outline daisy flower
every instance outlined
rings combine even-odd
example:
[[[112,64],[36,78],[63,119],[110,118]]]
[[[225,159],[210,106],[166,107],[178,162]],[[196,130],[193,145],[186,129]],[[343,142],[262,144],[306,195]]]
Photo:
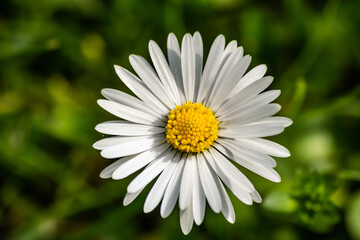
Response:
[[[251,59],[249,55],[243,56],[243,48],[238,46],[235,40],[225,46],[225,39],[223,35],[218,36],[213,43],[203,68],[203,47],[201,35],[197,32],[193,35],[187,34],[183,37],[180,48],[178,41],[174,34],[169,34],[167,42],[167,60],[157,43],[149,41],[149,51],[153,66],[140,56],[130,55],[130,62],[137,75],[119,66],[115,66],[116,73],[123,82],[137,97],[132,96],[124,92],[112,89],[103,89],[102,94],[106,99],[98,100],[98,104],[104,109],[122,120],[109,121],[97,125],[96,130],[104,134],[113,135],[96,142],[93,147],[101,151],[101,156],[110,159],[118,159],[103,170],[99,176],[117,180],[125,178],[143,168],[128,186],[123,205],[129,205],[144,189],[149,183],[156,179],[144,202],[144,212],[150,212],[160,204],[160,214],[164,218],[170,215],[177,202],[180,209],[180,225],[184,234],[189,234],[194,222],[198,225],[202,223],[205,214],[206,202],[215,213],[222,213],[231,224],[235,221],[235,213],[228,194],[229,189],[242,203],[250,205],[254,202],[260,203],[262,199],[250,181],[235,165],[237,164],[273,182],[280,182],[280,177],[274,169],[276,162],[271,156],[280,157],[290,157],[289,151],[281,145],[262,138],[279,134],[293,122],[289,118],[274,116],[281,108],[280,104],[272,103],[280,94],[279,90],[263,91],[273,82],[273,77],[265,76],[266,66],[260,65],[247,72]]]

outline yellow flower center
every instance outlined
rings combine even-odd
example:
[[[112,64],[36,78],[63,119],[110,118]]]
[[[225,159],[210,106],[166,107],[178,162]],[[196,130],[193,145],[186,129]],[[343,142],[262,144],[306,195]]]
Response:
[[[210,109],[198,103],[192,103],[190,100],[189,103],[185,103],[181,106],[176,106],[176,108],[170,111],[168,117],[166,137],[167,142],[172,144],[173,147],[181,151],[199,153],[209,148],[218,137],[217,134],[219,121],[217,121]]]

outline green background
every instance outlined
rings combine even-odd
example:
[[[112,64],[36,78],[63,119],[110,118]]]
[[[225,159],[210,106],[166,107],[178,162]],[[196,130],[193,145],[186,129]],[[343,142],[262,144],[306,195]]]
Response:
[[[0,239],[259,239],[360,239],[360,140],[360,66],[360,1],[288,0],[277,1],[193,0],[148,1],[134,0],[107,1],[93,0],[2,0],[0,6],[0,234]],[[180,40],[185,33],[199,31],[203,37],[205,57],[216,35],[224,34],[228,42],[235,39],[253,59],[251,67],[264,63],[268,66],[267,74],[276,77],[270,89],[282,89],[282,95],[276,101],[283,106],[280,115],[292,118],[294,122],[282,135],[270,138],[289,148],[293,156],[278,160],[277,170],[282,177],[282,183],[273,183],[244,170],[264,199],[263,203],[246,206],[231,195],[237,217],[235,224],[231,224],[207,207],[204,223],[199,227],[195,225],[187,237],[181,233],[178,208],[166,219],[161,219],[158,207],[151,214],[143,214],[142,207],[149,187],[128,207],[121,206],[127,185],[135,175],[120,181],[100,179],[98,175],[111,161],[101,158],[99,152],[92,148],[92,144],[103,136],[94,130],[95,124],[115,118],[100,108],[95,101],[101,97],[100,90],[107,87],[129,91],[117,77],[113,68],[114,63],[131,70],[128,57],[132,52],[150,59],[147,49],[148,40],[153,39],[166,51],[166,36],[173,31]]]

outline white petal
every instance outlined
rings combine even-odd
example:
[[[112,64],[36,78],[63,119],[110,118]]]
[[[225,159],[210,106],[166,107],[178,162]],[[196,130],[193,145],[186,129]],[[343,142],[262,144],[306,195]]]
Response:
[[[293,122],[292,120],[286,117],[277,116],[274,116],[265,118],[262,119],[252,123],[246,124],[246,126],[255,125],[280,126],[285,127],[283,128],[290,126]]]
[[[167,130],[163,127],[159,127],[144,125],[131,123],[126,121],[109,121],[97,125],[95,128],[98,132],[105,134],[113,135],[128,136],[137,136],[152,135],[164,132]]]
[[[229,92],[232,90],[237,82],[245,72],[248,67],[249,66],[251,61],[251,57],[249,55],[243,56],[245,57],[240,58],[236,61],[232,67],[226,70],[225,67],[226,63],[224,66],[225,71],[226,71],[222,77],[222,78],[216,80],[213,90],[214,95],[209,97],[209,101],[210,105],[213,109],[215,112],[224,102],[224,101],[228,99]],[[220,72],[218,79],[221,75],[221,73]],[[218,83],[218,85],[215,84]],[[230,60],[231,56],[229,59]]]
[[[147,106],[153,110],[154,111],[162,115],[167,114],[169,110],[163,103],[159,101],[156,97],[140,79],[133,74],[127,70],[119,66],[115,65],[115,69],[117,74],[119,77],[129,89],[143,101],[147,104]]]
[[[234,194],[239,200],[248,205],[252,205],[252,199],[248,192],[253,192],[254,188],[251,183],[240,171],[218,152],[214,148],[210,148],[209,151],[205,151],[204,153],[207,160],[213,169],[225,184]]]
[[[219,191],[219,190],[216,186],[216,177],[211,168],[209,168],[208,164],[205,159],[203,155],[204,154],[198,154],[197,157],[198,165],[198,169],[201,183],[206,197],[209,204],[211,208],[215,213],[219,213],[222,207],[221,198]]]
[[[219,190],[221,197],[222,206],[221,211],[226,219],[231,223],[234,223],[235,221],[235,214],[233,206],[229,197],[223,185],[218,177],[217,176],[216,181],[217,187]]]
[[[109,147],[106,148],[101,151],[101,156],[105,158],[118,158],[138,153],[142,152],[155,147],[163,143],[164,136],[162,135],[154,135],[152,136],[128,137],[125,137],[129,140],[128,141],[117,144],[113,146]]]
[[[181,152],[177,152],[176,154],[169,164],[161,174],[153,186],[151,190],[147,196],[144,206],[144,212],[147,213],[153,211],[160,202],[163,197],[165,191],[171,177],[179,162],[181,156]]]
[[[225,44],[225,39],[223,35],[219,35],[215,40],[210,50],[201,78],[198,96],[197,98],[197,102],[201,103],[209,92],[214,81],[218,73],[221,61],[221,57],[224,50]]]
[[[146,85],[160,100],[162,102],[168,107],[171,109],[175,107],[175,105],[170,96],[166,90],[157,76],[154,70],[150,65],[143,57],[135,55],[130,55],[129,59],[131,64],[133,68]]]
[[[176,202],[179,195],[182,176],[183,170],[186,159],[183,155],[182,158],[176,168],[169,182],[164,195],[161,206],[160,212],[162,217],[164,218],[168,217],[174,208]]]
[[[192,213],[193,213],[192,209],[192,205],[190,204],[187,209],[183,210],[180,211],[180,222],[181,228],[184,234],[187,235],[191,230],[193,225],[193,221],[194,221]]]
[[[271,181],[276,182],[280,182],[281,180],[280,176],[279,175],[274,169],[265,167],[256,163],[247,161],[236,157],[233,153],[224,147],[218,144],[214,144],[214,147],[227,157],[231,159],[240,165],[261,176]]]
[[[169,148],[169,145],[166,143],[163,144],[158,146],[147,151],[141,153],[134,156],[133,156],[126,157],[122,158],[127,160],[115,170],[112,175],[112,178],[116,180],[125,178],[126,177],[137,171],[145,166],[152,161],[161,154],[167,149]]]
[[[127,191],[131,193],[136,192],[143,188],[148,184],[166,168],[171,161],[176,152],[175,150],[171,151],[171,148],[169,148],[161,155],[156,159],[153,161],[134,179],[132,181],[127,187]]]
[[[253,185],[249,179],[238,169],[227,159],[218,151],[214,148],[209,148],[209,151],[212,156],[212,157],[209,162],[209,163],[215,172],[218,170],[226,176],[229,180],[234,179],[236,184],[237,184],[243,189],[250,192],[255,190],[254,186]],[[210,163],[215,163],[215,165],[213,165]],[[221,179],[223,180],[219,174],[218,174]]]
[[[181,58],[182,76],[186,101],[193,101],[194,103],[195,87],[195,53],[194,46],[192,38],[190,34],[185,34],[182,41],[181,54]]]
[[[242,78],[234,88],[231,93],[229,97],[231,97],[233,96],[252,83],[263,77],[265,74],[267,69],[266,65],[262,64],[263,65],[259,65],[252,69],[245,75]]]
[[[187,157],[184,169],[181,183],[179,201],[179,205],[180,209],[185,210],[191,204],[192,194],[193,190],[194,178],[196,175],[197,166],[196,163],[196,159],[195,155],[191,154],[190,153]]]
[[[271,90],[260,94],[254,98],[247,102],[237,107],[232,108],[227,110],[227,112],[216,118],[220,121],[223,121],[223,119],[231,118],[232,116],[241,114],[241,113],[253,108],[265,105],[269,103],[275,99],[280,95],[280,91],[278,90]]]
[[[247,138],[264,137],[273,136],[278,134],[284,131],[284,126],[278,123],[270,123],[266,124],[266,123],[257,122],[257,123],[245,125],[240,127],[235,128],[223,129],[219,129],[218,134],[219,137],[230,138]]]
[[[289,127],[293,122],[290,118],[278,116],[275,116],[271,117],[264,119],[260,121],[257,122],[260,123],[269,124],[271,123],[276,124],[280,124],[284,126],[285,127]]]
[[[226,58],[237,49],[237,42],[238,41],[234,40],[232,41],[228,44],[224,50],[223,55],[222,53],[222,58]]]
[[[199,32],[196,32],[193,37],[195,56],[195,91],[194,100],[197,99],[197,94],[198,94],[201,77],[202,73],[203,63],[203,45],[201,36]]]
[[[100,176],[100,177],[104,179],[111,178],[111,177],[113,173],[118,167],[124,163],[124,159],[122,159],[124,158],[120,159],[114,162],[101,171]]]
[[[141,111],[131,107],[122,104],[107,100],[106,100],[101,99],[97,101],[98,105],[110,113],[120,118],[127,120],[131,122],[143,124],[147,125],[162,126],[164,125],[164,122],[153,116]]]
[[[257,96],[258,94],[264,90],[270,85],[274,78],[270,77],[266,77],[266,78],[261,79],[251,84],[241,91],[235,95],[222,105],[216,112],[215,116],[220,116],[234,111],[245,103]]]
[[[221,71],[224,65],[228,59],[235,51],[240,50],[240,57],[244,56],[243,55],[243,48],[242,46],[236,47],[237,48],[233,49],[233,44],[235,43],[229,43],[224,50],[223,54],[222,52],[220,67],[219,66],[219,71]]]
[[[139,195],[142,191],[145,188],[142,188],[142,189],[134,193],[131,193],[127,192],[125,196],[123,201],[123,205],[126,206],[133,202]]]
[[[196,169],[196,176],[194,175],[193,193],[192,198],[193,213],[195,224],[200,225],[203,221],[205,214],[206,201],[205,196],[199,176],[198,169]],[[195,162],[197,162],[196,159]]]
[[[212,107],[218,105],[219,99],[217,98],[220,93],[219,89],[222,86],[229,84],[232,85],[234,84],[235,80],[230,78],[230,74],[231,74],[233,69],[237,69],[238,66],[235,64],[240,60],[242,59],[242,48],[237,48],[227,59],[224,64],[221,68],[218,75],[215,80],[214,83],[210,89],[210,94],[205,98],[205,102],[208,106]]]
[[[173,76],[174,76],[181,99],[181,102],[176,104],[180,105],[184,103],[186,101],[184,93],[182,76],[181,61],[180,53],[180,49],[178,41],[176,37],[173,33],[170,33],[168,37],[167,44],[167,50],[169,63]]]
[[[225,86],[224,85],[220,85],[220,88],[217,90],[220,92],[224,92],[225,90],[226,95],[223,95],[224,98],[229,98],[228,93],[231,92],[231,91],[239,80],[244,74],[249,66],[251,61],[251,57],[250,55],[246,55],[238,60],[235,64],[235,66],[227,76],[228,79],[229,77],[229,81],[227,78],[227,82],[232,85],[231,86],[230,88],[229,85]],[[241,48],[241,52],[243,52],[242,46]]]
[[[218,70],[217,77],[218,79],[221,73],[222,72],[228,74],[229,74],[230,70],[223,71],[229,66],[226,66],[226,64],[231,56],[236,52],[239,52],[237,53],[241,59],[243,55],[243,49],[241,46],[232,51],[230,51],[232,47],[228,45],[223,52],[221,57],[221,61]],[[208,103],[210,98],[210,93],[217,89],[215,87],[215,81],[210,88],[209,93],[206,97],[204,101],[206,103]],[[236,78],[235,81],[236,81],[240,78]],[[229,68],[232,69],[234,68]]]
[[[154,41],[150,41],[149,44],[149,52],[155,68],[166,90],[170,92],[170,96],[173,100],[173,102],[178,103],[182,102],[180,97],[179,92],[176,83],[170,68],[160,48]]]
[[[266,167],[270,167],[272,168],[276,166],[276,162],[274,159],[267,155],[259,152],[258,151],[250,150],[243,146],[240,142],[228,139],[218,139],[218,143],[222,145],[228,149],[238,158],[244,159],[244,160],[257,163]]]
[[[93,148],[94,148],[98,150],[102,150],[116,145],[119,144],[125,143],[129,141],[141,138],[144,138],[142,137],[123,137],[116,136],[114,137],[109,137],[99,140],[93,144]]]
[[[284,147],[274,142],[265,139],[257,138],[253,138],[251,139],[237,139],[236,141],[240,142],[243,146],[269,155],[277,157],[281,157],[285,158],[290,156],[290,152]]]
[[[161,119],[159,120],[164,120],[162,115],[154,111],[146,105],[146,103],[140,100],[139,99],[128,94],[118,90],[106,88],[101,91],[102,95],[109,100],[134,108],[146,113],[154,116],[155,117]]]
[[[259,193],[255,190],[255,191],[250,193],[251,196],[254,202],[259,203],[263,202],[262,201],[262,199]]]
[[[280,105],[275,103],[270,104],[258,106],[243,112],[236,115],[230,116],[227,118],[223,119],[221,123],[219,124],[219,128],[235,128],[250,123],[265,119],[266,118],[272,116],[280,111],[281,107]]]

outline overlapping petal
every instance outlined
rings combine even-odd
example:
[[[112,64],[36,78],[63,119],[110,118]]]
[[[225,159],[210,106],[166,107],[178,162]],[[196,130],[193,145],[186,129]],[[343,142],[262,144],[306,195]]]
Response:
[[[104,122],[96,126],[97,131],[111,136],[98,141],[92,146],[100,151],[104,158],[117,159],[100,173],[101,178],[123,179],[138,171],[142,171],[129,183],[123,204],[127,205],[134,201],[150,182],[155,181],[148,194],[144,204],[144,212],[150,212],[160,204],[160,214],[164,219],[170,215],[178,202],[179,208],[180,225],[184,234],[189,234],[194,223],[200,225],[205,218],[206,202],[215,213],[221,212],[230,224],[235,222],[235,212],[227,191],[228,188],[239,200],[248,205],[261,202],[261,197],[250,181],[241,171],[241,166],[273,182],[280,182],[280,176],[274,169],[276,162],[273,157],[289,157],[290,153],[284,146],[262,138],[279,134],[293,122],[287,117],[273,117],[281,108],[280,104],[272,103],[280,94],[280,90],[265,91],[273,81],[273,77],[264,76],[267,69],[265,64],[257,66],[246,73],[251,61],[250,55],[243,56],[244,49],[238,46],[236,41],[231,41],[225,48],[225,39],[223,35],[217,37],[211,47],[207,60],[204,62],[203,43],[200,35],[197,31],[194,35],[186,34],[180,44],[173,33],[169,34],[167,42],[167,59],[155,41],[149,41],[149,51],[153,66],[142,57],[131,55],[130,62],[138,76],[119,66],[115,66],[116,73],[124,83],[137,97],[112,89],[103,89],[102,94],[107,100],[102,99],[97,102],[104,109],[122,120]],[[189,101],[201,103],[207,108],[211,108],[214,115],[219,122],[216,142],[203,152],[197,153],[181,152],[166,141],[166,126],[170,110]]]

